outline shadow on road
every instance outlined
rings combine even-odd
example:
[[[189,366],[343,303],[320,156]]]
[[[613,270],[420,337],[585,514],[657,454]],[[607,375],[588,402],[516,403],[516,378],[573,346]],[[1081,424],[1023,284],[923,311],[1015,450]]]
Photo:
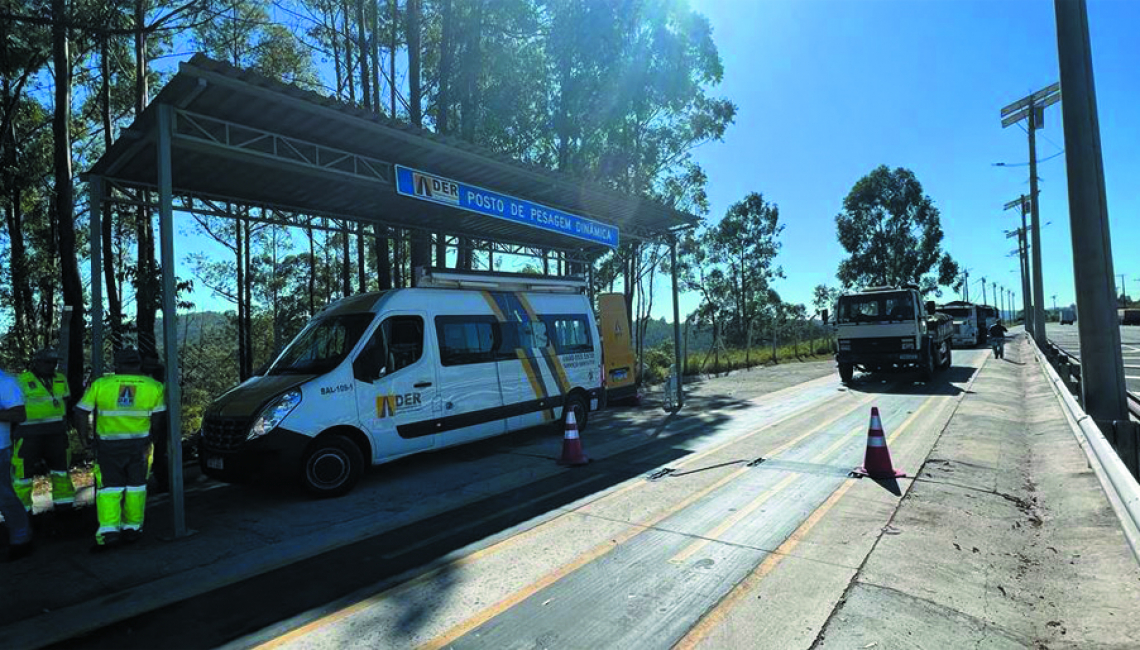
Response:
[[[502,533],[539,516],[554,516],[568,505],[689,455],[688,442],[718,433],[750,402],[722,395],[689,395],[684,411],[668,415],[654,407],[608,411],[594,416],[582,437],[588,454],[592,445],[623,440],[632,447],[571,471],[561,471],[522,486],[497,493],[493,481],[516,465],[543,477],[546,459],[553,465],[562,435],[550,427],[535,428],[438,452],[418,455],[369,470],[354,493],[342,500],[315,502],[304,497],[299,489],[271,479],[258,479],[240,487],[222,485],[190,495],[187,504],[188,517],[202,531],[188,542],[165,544],[156,540],[170,516],[168,503],[148,508],[148,538],[116,557],[122,563],[149,556],[150,564],[177,551],[177,544],[223,545],[236,536],[233,529],[248,528],[241,540],[248,549],[250,537],[267,537],[258,544],[288,543],[290,536],[317,532],[370,517],[380,520],[405,516],[409,524],[228,586],[108,626],[89,635],[69,640],[57,647],[116,648],[168,647],[175,629],[182,647],[214,647],[289,622],[289,628],[383,590],[399,576],[438,561],[459,549]],[[397,615],[384,618],[410,642],[432,610],[448,599],[456,581],[454,564],[444,562],[433,576],[430,590],[396,590],[387,597]],[[38,614],[43,608],[65,606],[104,594],[71,592],[69,602],[26,602],[3,612],[9,622]],[[65,571],[43,571],[51,561],[52,550],[39,554],[44,567],[20,566],[27,579],[66,581]],[[422,494],[423,502],[435,502],[437,514],[415,519],[408,514]],[[269,518],[283,520],[278,529],[255,525]],[[210,561],[197,568],[186,566],[185,571],[209,570]],[[336,517],[321,512],[331,506],[337,509]],[[141,575],[139,583],[154,579],[154,575]],[[399,495],[398,504],[384,498]],[[225,548],[210,551],[225,556]]]
[[[962,393],[964,389],[954,384],[966,384],[977,370],[968,366],[952,366],[936,373],[930,382],[921,382],[914,372],[903,372],[891,374],[862,375],[846,386],[851,392],[870,394],[909,394],[933,396],[954,396]]]

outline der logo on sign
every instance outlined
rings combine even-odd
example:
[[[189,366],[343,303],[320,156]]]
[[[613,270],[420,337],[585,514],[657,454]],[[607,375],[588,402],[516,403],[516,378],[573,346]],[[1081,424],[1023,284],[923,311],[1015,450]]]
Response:
[[[458,204],[459,200],[459,188],[457,183],[447,180],[420,173],[413,173],[413,184],[417,195],[434,200]]]

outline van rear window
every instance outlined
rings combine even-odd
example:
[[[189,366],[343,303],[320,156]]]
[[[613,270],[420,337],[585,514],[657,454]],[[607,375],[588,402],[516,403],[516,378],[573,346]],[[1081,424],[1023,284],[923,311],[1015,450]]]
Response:
[[[591,334],[588,321],[585,315],[551,315],[543,317],[549,337],[555,348],[557,355],[581,352],[589,352],[593,350]]]

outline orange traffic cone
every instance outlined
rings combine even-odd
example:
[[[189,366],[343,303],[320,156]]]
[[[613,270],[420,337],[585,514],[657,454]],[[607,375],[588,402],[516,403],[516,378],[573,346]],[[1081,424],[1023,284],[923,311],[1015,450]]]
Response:
[[[856,476],[865,476],[875,479],[888,479],[905,477],[907,473],[894,469],[892,463],[877,407],[872,407],[864,464],[853,471]]]
[[[583,451],[573,410],[568,410],[566,414],[566,420],[561,459],[557,462],[561,465],[574,466],[579,466],[587,464],[590,460]]]

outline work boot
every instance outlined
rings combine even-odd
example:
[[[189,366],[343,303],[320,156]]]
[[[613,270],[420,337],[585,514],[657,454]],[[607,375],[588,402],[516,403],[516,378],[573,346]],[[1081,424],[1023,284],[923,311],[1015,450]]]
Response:
[[[133,529],[124,529],[121,534],[121,540],[123,544],[130,544],[139,541],[142,537],[142,531]]]
[[[108,532],[103,535],[103,543],[96,542],[89,551],[93,554],[97,554],[106,552],[122,544],[122,539],[119,532]]]

